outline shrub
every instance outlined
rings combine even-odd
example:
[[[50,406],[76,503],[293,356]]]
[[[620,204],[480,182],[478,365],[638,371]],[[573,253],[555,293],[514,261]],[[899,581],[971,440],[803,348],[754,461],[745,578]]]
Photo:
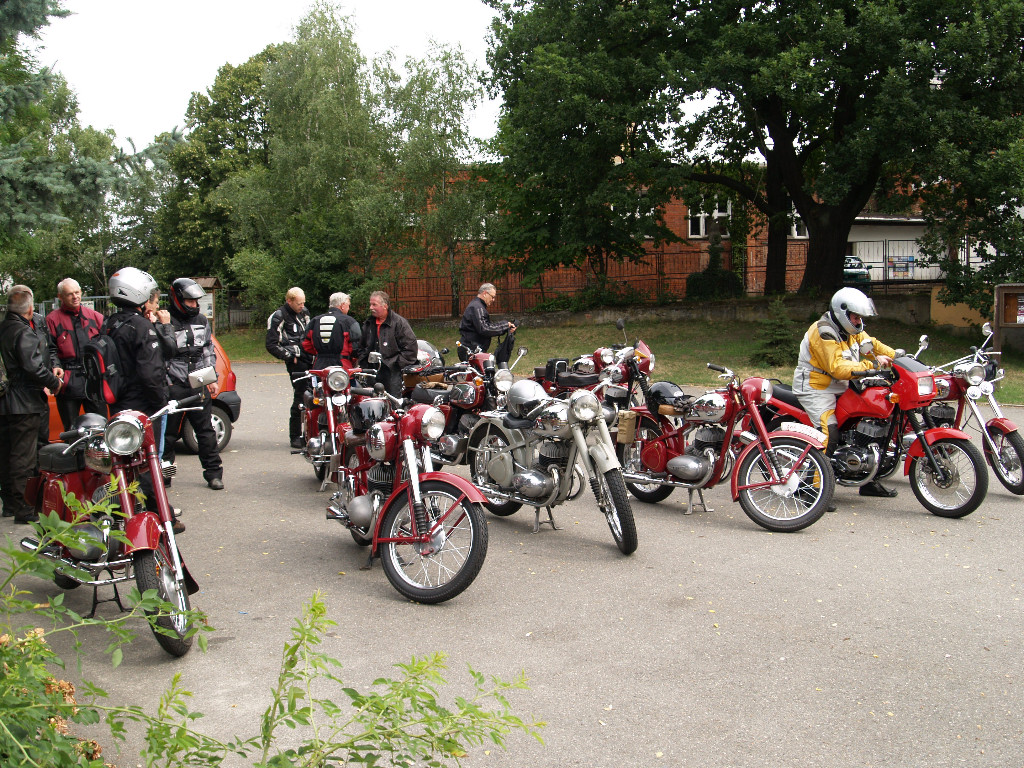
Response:
[[[750,361],[755,364],[776,367],[796,364],[803,330],[788,316],[782,297],[776,297],[769,303],[767,316],[755,336],[756,345],[751,354]]]

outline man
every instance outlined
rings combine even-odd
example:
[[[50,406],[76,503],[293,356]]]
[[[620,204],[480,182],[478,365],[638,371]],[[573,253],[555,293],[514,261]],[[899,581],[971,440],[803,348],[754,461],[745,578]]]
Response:
[[[829,310],[808,329],[801,344],[798,363],[794,373],[793,391],[812,420],[827,437],[826,454],[832,456],[838,446],[838,424],[835,414],[836,400],[848,387],[855,371],[891,367],[896,351],[868,335],[864,329],[863,318],[877,316],[873,302],[858,289],[843,287],[832,296]],[[887,489],[877,480],[860,487],[860,496],[895,497],[896,489]],[[862,351],[875,360],[861,360]]]
[[[313,318],[302,344],[303,349],[310,355],[316,355],[310,368],[321,369],[331,366],[342,365],[347,371],[354,367],[354,350],[358,349],[361,338],[361,330],[357,321],[348,314],[350,306],[350,296],[342,292],[337,292],[330,295],[328,312]]]
[[[268,352],[277,358],[285,361],[293,389],[293,399],[290,412],[289,425],[289,439],[292,448],[300,449],[304,447],[301,435],[301,416],[300,407],[306,386],[306,381],[295,381],[307,372],[313,356],[303,350],[301,345],[310,325],[310,316],[305,307],[305,295],[301,288],[294,287],[287,290],[285,304],[276,310],[268,319],[265,345]]]
[[[496,287],[490,283],[484,283],[479,288],[477,296],[467,305],[459,325],[460,335],[458,350],[460,360],[465,362],[476,347],[485,352],[489,349],[491,338],[506,333],[515,333],[516,326],[508,320],[493,324],[490,320],[488,308],[496,300]]]
[[[403,389],[402,369],[416,363],[418,350],[416,337],[407,320],[389,309],[389,295],[382,291],[373,291],[370,296],[369,306],[370,316],[362,326],[362,343],[359,356],[360,367],[370,367],[369,356],[371,352],[380,352],[381,360],[376,380],[383,384],[387,392],[396,397],[401,397]]]
[[[148,273],[133,267],[125,267],[112,274],[108,281],[108,292],[112,303],[118,307],[118,311],[106,319],[102,332],[110,336],[116,346],[122,370],[122,384],[115,403],[110,406],[111,413],[128,409],[137,410],[150,415],[164,407],[169,399],[165,358],[160,336],[147,314],[147,306],[158,287],[156,280]],[[140,488],[147,497],[147,507],[155,510],[154,489],[149,472],[140,476]],[[176,534],[185,532],[185,524],[176,519],[173,524],[173,530]]]
[[[196,281],[189,278],[178,278],[173,282],[169,293],[171,326],[175,340],[175,351],[166,364],[170,399],[179,400],[198,394],[202,395],[202,409],[170,414],[167,421],[167,435],[178,435],[182,419],[187,416],[195,432],[200,462],[203,468],[203,476],[209,488],[216,490],[224,490],[222,461],[217,446],[217,438],[212,423],[212,397],[207,388],[193,390],[187,377],[191,372],[216,365],[216,356],[209,321],[199,310],[198,300],[206,294]],[[175,440],[165,440],[164,457],[173,464],[175,457]]]
[[[7,371],[9,386],[7,393],[0,398],[0,497],[3,503],[3,516],[12,516],[16,523],[29,523],[38,520],[36,512],[24,499],[26,484],[36,468],[40,421],[46,410],[46,389],[59,394],[62,384],[63,371],[58,366],[53,368],[45,333],[34,326],[34,294],[26,285],[15,285],[8,292],[7,314],[0,326],[0,354]]]
[[[71,423],[83,410],[88,413],[102,413],[102,409],[86,397],[84,372],[81,359],[81,351],[87,342],[100,333],[104,320],[102,314],[82,304],[82,290],[78,282],[71,278],[66,278],[57,284],[59,305],[46,316],[46,327],[61,367],[64,371],[64,380],[61,392],[55,397],[56,407],[64,430],[70,429]]]

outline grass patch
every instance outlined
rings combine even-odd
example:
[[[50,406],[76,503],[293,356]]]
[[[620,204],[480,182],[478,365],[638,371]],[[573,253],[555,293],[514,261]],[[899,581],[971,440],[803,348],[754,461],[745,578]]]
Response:
[[[631,322],[627,321],[626,334],[630,343],[641,337],[656,355],[655,380],[669,380],[681,385],[712,387],[717,385],[716,375],[705,367],[708,362],[726,366],[743,376],[759,375],[791,382],[795,359],[788,365],[777,367],[758,366],[750,362],[763,323],[742,322],[712,323],[703,321]],[[515,369],[522,376],[552,357],[573,358],[596,348],[622,342],[624,337],[611,322],[601,325],[522,328],[517,332],[517,344],[529,347],[529,352]],[[916,351],[921,333],[929,334],[931,346],[922,356],[922,363],[941,364],[967,354],[971,345],[980,343],[981,336],[964,337],[926,327],[912,326],[882,319],[875,319],[868,323],[868,332],[891,346]],[[264,348],[265,329],[235,330],[217,337],[233,362],[266,362],[273,359]],[[1024,404],[1024,354],[1009,349],[1003,356],[1007,374],[997,395],[1001,402]],[[451,348],[448,361],[456,359],[454,348],[458,330],[413,322],[417,335],[439,346]],[[810,323],[798,324],[800,337]]]

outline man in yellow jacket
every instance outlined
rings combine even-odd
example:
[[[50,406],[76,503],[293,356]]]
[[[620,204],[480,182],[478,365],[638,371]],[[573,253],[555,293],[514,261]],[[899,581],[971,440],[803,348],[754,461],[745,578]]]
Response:
[[[817,427],[827,435],[826,452],[830,457],[837,448],[839,436],[835,409],[837,399],[847,388],[855,372],[878,368],[889,368],[896,354],[895,350],[865,332],[863,318],[877,316],[873,301],[859,290],[847,287],[836,292],[831,300],[829,310],[808,329],[802,341],[793,382],[793,391]],[[860,495],[894,497],[898,492],[885,488],[877,480],[860,487]]]

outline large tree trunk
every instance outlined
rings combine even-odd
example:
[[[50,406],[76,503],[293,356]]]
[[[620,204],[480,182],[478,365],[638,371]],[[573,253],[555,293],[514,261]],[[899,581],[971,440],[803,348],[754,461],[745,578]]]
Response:
[[[774,162],[770,152],[766,160],[766,178],[765,199],[771,214],[768,219],[768,230],[764,295],[782,294],[787,291],[786,276],[788,251],[789,215],[792,205],[791,200],[784,186],[778,162]]]
[[[830,294],[842,286],[843,265],[850,231],[855,215],[843,215],[838,208],[819,205],[805,221],[808,227],[809,239],[807,263],[800,291],[804,293],[816,288],[823,294]]]

